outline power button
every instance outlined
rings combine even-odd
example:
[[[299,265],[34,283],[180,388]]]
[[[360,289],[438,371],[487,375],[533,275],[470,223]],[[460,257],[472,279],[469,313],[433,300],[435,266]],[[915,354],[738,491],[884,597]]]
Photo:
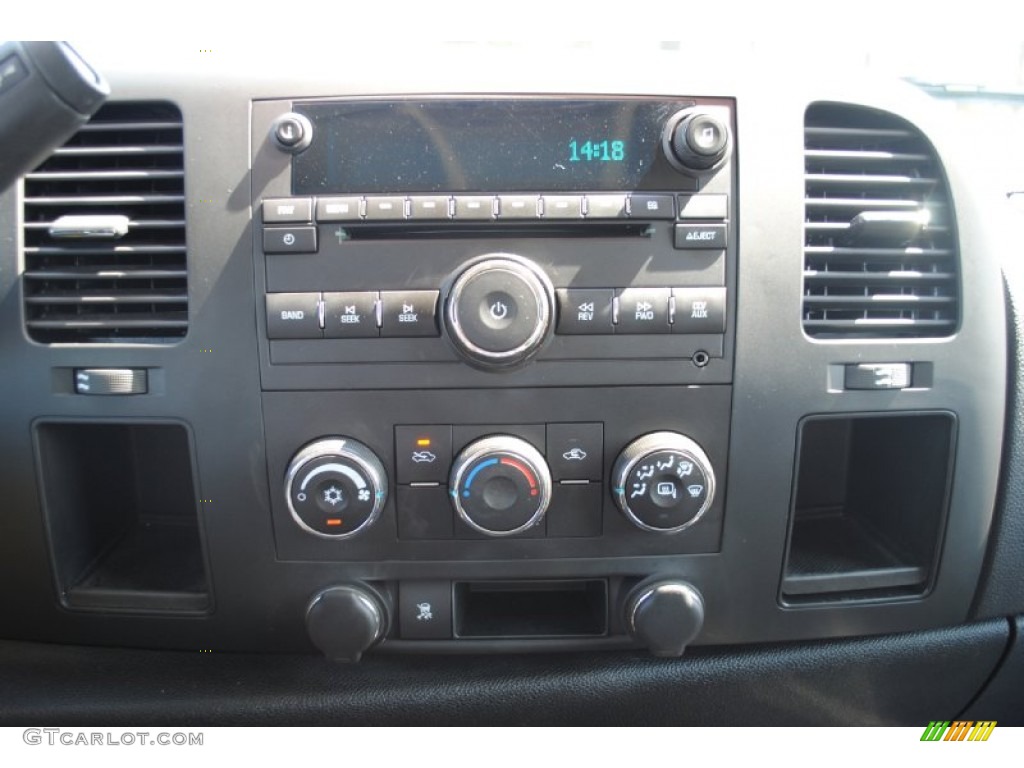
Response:
[[[545,275],[532,262],[507,254],[497,254],[469,266],[455,281],[445,307],[446,328],[453,343],[469,361],[482,366],[506,366],[523,362],[535,353],[549,334],[553,309],[553,290]]]
[[[279,149],[291,153],[299,153],[311,144],[313,131],[312,124],[304,115],[290,112],[280,116],[274,121],[270,133],[272,139]]]

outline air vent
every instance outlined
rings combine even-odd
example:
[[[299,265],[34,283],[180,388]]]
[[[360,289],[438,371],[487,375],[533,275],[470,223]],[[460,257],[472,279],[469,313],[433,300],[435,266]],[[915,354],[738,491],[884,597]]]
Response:
[[[162,342],[185,336],[188,322],[182,116],[176,106],[160,103],[115,103],[106,105],[61,148],[24,179],[24,290],[27,328],[31,339],[45,343]]]
[[[943,171],[932,145],[913,125],[891,114],[862,107],[818,102],[808,108],[805,121],[805,225],[803,327],[810,336],[822,338],[884,338],[945,336],[954,333],[958,323],[958,254],[953,212]]]

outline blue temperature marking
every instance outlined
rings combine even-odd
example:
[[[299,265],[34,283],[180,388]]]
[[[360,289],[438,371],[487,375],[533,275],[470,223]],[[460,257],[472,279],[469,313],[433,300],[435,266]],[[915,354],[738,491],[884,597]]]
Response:
[[[498,463],[498,458],[492,458],[478,464],[468,475],[464,484],[464,496],[468,497],[470,488],[474,479],[478,472],[487,467]]]

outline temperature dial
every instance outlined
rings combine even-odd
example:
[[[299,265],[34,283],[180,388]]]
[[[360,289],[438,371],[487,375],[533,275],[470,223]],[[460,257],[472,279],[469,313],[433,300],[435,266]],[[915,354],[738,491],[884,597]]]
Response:
[[[371,526],[378,517],[386,501],[387,483],[385,471],[378,457],[363,444],[347,438],[334,437],[318,440],[302,448],[292,460],[286,474],[286,500],[293,519],[304,530],[321,538],[344,539],[353,536]]]
[[[548,467],[540,452],[524,440],[509,436],[491,436],[472,443],[461,452],[453,464],[449,486],[454,508],[464,522],[477,531],[492,536],[506,536],[520,533],[540,523],[551,500],[551,479]]]
[[[644,530],[661,533],[675,533],[691,526],[703,516],[712,503],[715,489],[715,477],[708,457],[697,443],[683,435],[671,432],[657,432],[638,438],[623,450],[613,468],[612,492],[618,507],[633,524]]]

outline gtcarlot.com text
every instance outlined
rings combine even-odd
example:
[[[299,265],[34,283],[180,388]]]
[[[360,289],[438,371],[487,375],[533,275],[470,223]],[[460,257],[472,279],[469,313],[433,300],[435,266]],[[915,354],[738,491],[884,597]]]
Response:
[[[28,728],[23,731],[23,741],[29,745],[68,746],[202,746],[204,742],[204,733],[133,731],[114,732],[80,731],[57,728]]]

